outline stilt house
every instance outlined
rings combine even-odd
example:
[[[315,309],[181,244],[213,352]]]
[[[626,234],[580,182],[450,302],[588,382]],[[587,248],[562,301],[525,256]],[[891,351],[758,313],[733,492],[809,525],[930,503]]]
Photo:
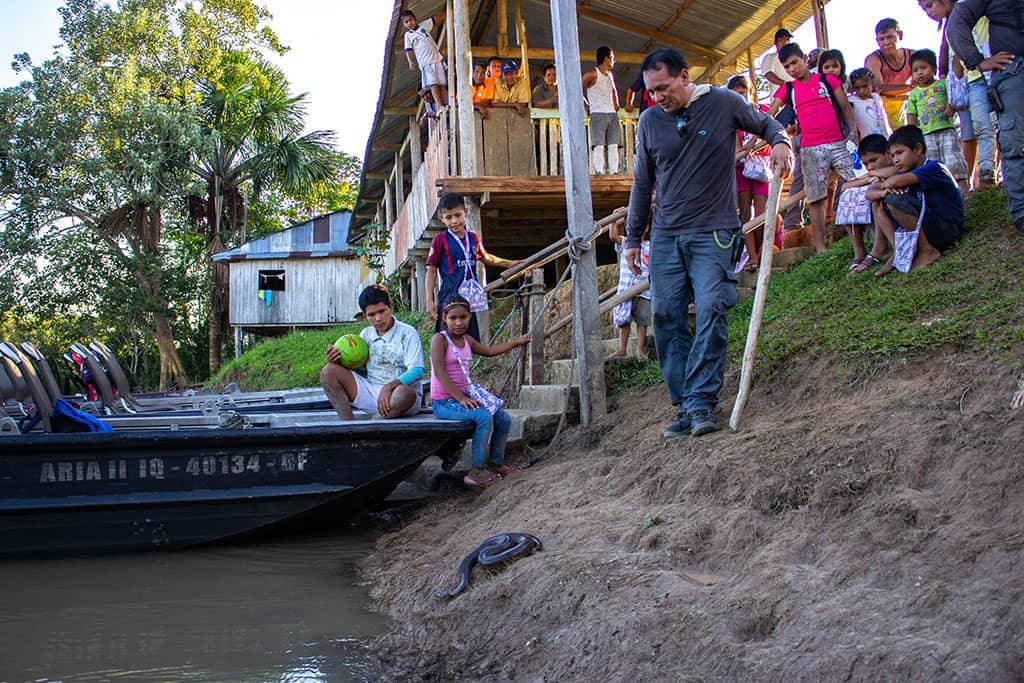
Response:
[[[441,227],[432,217],[441,191],[456,191],[470,198],[471,229],[481,233],[488,250],[505,258],[524,258],[563,236],[567,222],[563,153],[558,110],[532,109],[526,118],[509,109],[491,109],[485,119],[474,113],[473,135],[461,135],[456,101],[456,54],[466,45],[475,63],[494,55],[519,60],[528,81],[539,75],[543,63],[556,61],[550,2],[536,0],[395,0],[374,124],[366,148],[363,171],[351,227],[356,238],[372,226],[382,231],[390,246],[385,261],[387,274],[400,273],[407,297],[421,310],[425,305],[424,260],[432,237]],[[819,46],[828,45],[822,0],[651,0],[631,4],[618,0],[584,0],[576,3],[580,57],[584,69],[595,67],[595,49],[606,44],[616,52],[614,75],[621,103],[646,54],[660,47],[678,48],[688,59],[692,80],[719,83],[732,73],[753,73],[754,58],[770,47],[774,32],[781,26],[792,28],[814,16]],[[419,124],[419,71],[410,70],[403,52],[403,31],[398,14],[408,8],[421,20],[445,12],[447,18],[433,34],[447,60],[451,104],[423,129]],[[631,185],[636,113],[621,112],[621,164],[614,174],[590,176],[594,218],[627,204]],[[598,262],[613,262],[610,243],[600,240]],[[558,70],[559,83],[582,75]],[[452,25],[468,25],[468,38]]]

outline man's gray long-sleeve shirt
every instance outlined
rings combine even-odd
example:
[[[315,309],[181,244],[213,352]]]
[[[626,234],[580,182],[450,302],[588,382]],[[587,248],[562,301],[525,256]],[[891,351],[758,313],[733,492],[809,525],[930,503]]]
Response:
[[[750,132],[772,144],[790,142],[781,124],[758,110],[736,93],[723,88],[714,87],[688,106],[689,120],[681,137],[676,123],[682,114],[670,113],[657,106],[649,108],[642,113],[638,123],[633,185],[631,190],[626,231],[626,248],[638,248],[649,218],[651,193],[657,181],[657,193],[652,232],[663,236],[717,229],[733,229],[739,226],[736,201],[735,146],[737,129]]]
[[[1024,0],[962,0],[956,3],[948,21],[947,38],[954,53],[961,58],[968,69],[976,69],[984,57],[978,48],[971,30],[983,15],[989,17],[989,46],[992,54],[1005,51],[1018,56],[1024,54]]]

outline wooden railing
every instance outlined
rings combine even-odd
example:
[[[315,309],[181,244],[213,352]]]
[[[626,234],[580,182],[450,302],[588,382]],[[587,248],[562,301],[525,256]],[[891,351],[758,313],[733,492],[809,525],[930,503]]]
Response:
[[[448,133],[447,117],[443,114],[431,122],[424,158],[413,179],[410,192],[406,197],[391,229],[390,245],[385,261],[387,274],[393,273],[405,263],[410,252],[425,235],[438,202],[436,181],[449,174]]]
[[[545,109],[531,108],[530,117],[534,124],[538,153],[538,175],[563,175],[559,110],[555,109]],[[618,114],[620,126],[620,145],[621,151],[617,173],[632,174],[635,155],[635,137],[638,114],[634,112],[630,113],[620,110]],[[585,121],[589,148],[590,133],[588,117]],[[590,174],[594,173],[591,155]]]
[[[477,160],[476,165],[480,176],[503,176],[516,177],[561,175],[563,171],[560,126],[557,110],[533,108],[528,119],[512,109],[490,109],[485,118],[476,113]],[[407,262],[410,252],[425,235],[437,204],[436,181],[443,177],[456,174],[450,151],[456,133],[450,130],[448,111],[443,109],[431,122],[422,163],[413,178],[411,190],[405,197],[390,229],[390,245],[385,261],[387,273],[393,273]],[[632,174],[635,154],[635,135],[637,114],[620,111],[621,146],[619,173]]]

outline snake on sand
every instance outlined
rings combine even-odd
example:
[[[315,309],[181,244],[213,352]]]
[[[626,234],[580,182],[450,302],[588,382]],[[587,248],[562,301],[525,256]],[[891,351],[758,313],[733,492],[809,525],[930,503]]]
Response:
[[[460,582],[452,588],[435,593],[435,597],[441,599],[449,599],[459,596],[468,586],[472,567],[478,563],[485,566],[491,566],[510,561],[520,556],[526,556],[543,549],[540,539],[528,533],[503,533],[492,536],[484,541],[468,554],[460,564],[459,570]]]

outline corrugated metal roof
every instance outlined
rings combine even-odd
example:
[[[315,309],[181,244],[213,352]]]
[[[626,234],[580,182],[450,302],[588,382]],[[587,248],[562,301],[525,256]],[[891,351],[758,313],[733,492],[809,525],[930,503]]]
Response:
[[[211,257],[216,261],[228,261],[303,258],[319,258],[356,255],[348,246],[349,229],[352,216],[350,211],[345,210],[319,216],[297,225],[245,243],[236,248],[216,253]]]
[[[755,57],[771,47],[773,33],[778,24],[794,29],[813,14],[809,0],[646,0],[591,0],[578,8],[581,49],[585,54],[607,44],[617,51],[640,53],[667,46],[679,47],[621,27],[636,25],[676,40],[694,44],[721,57],[733,50],[777,12],[783,16],[765,27],[767,33],[752,44],[751,51]],[[353,221],[354,232],[371,221],[375,205],[383,195],[383,179],[366,177],[367,172],[389,172],[394,162],[394,152],[386,147],[401,143],[409,128],[405,117],[385,117],[383,109],[416,106],[419,73],[408,68],[403,52],[403,30],[398,21],[399,12],[409,8],[421,19],[441,13],[446,4],[437,0],[395,0],[391,26],[387,37],[384,67],[375,119],[364,157],[363,173]],[[530,48],[552,49],[553,45],[549,2],[545,0],[520,0]],[[472,38],[475,46],[492,46],[496,44],[497,23],[493,15],[497,0],[482,0],[471,4],[472,21],[478,32]],[[640,72],[637,64],[620,64],[615,71],[617,85],[622,94]],[[719,83],[733,73],[747,71],[747,58],[744,49],[713,78]],[[709,57],[690,49],[679,48],[695,65],[690,71],[698,79],[704,68],[696,63]],[[514,0],[509,0],[509,45],[515,45]],[[541,60],[531,60],[531,75],[541,66]],[[475,59],[482,60],[490,55],[474,54]],[[489,15],[490,19],[484,22],[477,19]],[[585,60],[583,66],[587,68],[593,64]]]

